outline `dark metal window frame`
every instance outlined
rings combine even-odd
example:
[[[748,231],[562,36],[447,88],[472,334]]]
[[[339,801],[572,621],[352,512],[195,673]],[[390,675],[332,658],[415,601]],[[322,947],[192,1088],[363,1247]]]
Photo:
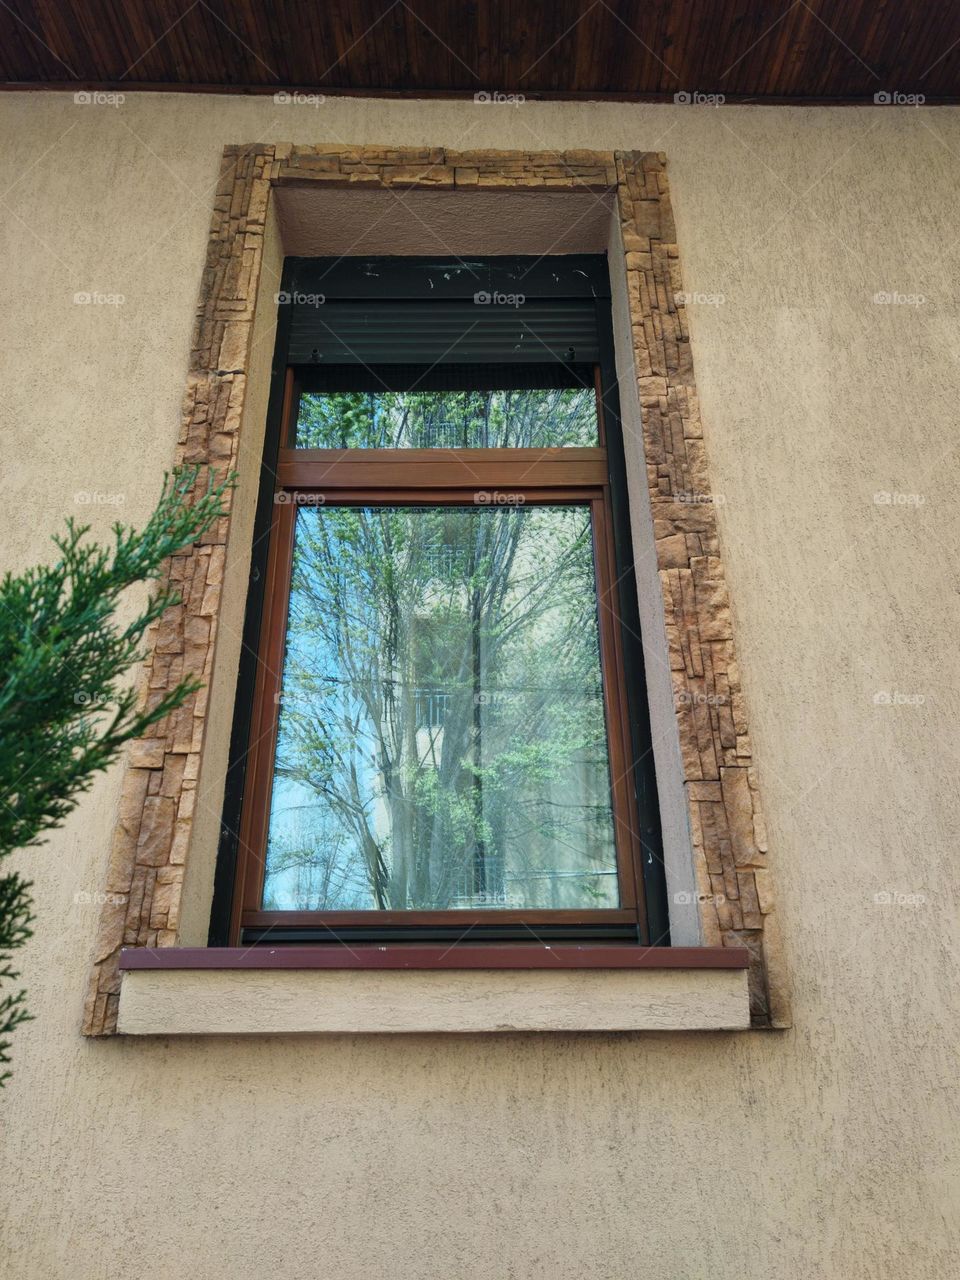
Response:
[[[564,912],[486,910],[475,923],[469,910],[446,912],[451,921],[423,920],[424,913],[372,911],[329,922],[341,913],[322,913],[328,922],[319,924],[314,913],[248,913],[242,918],[238,883],[245,861],[264,852],[248,848],[243,857],[244,797],[251,785],[250,752],[254,732],[260,648],[271,640],[264,627],[268,583],[278,583],[275,565],[285,504],[275,502],[277,487],[306,488],[302,461],[292,459],[287,432],[295,419],[297,388],[312,381],[309,365],[290,366],[288,357],[297,304],[280,306],[245,620],[209,938],[210,946],[335,941],[454,941],[469,927],[471,941],[604,940],[662,946],[670,942],[658,803],[640,635],[606,258],[570,256],[538,259],[490,259],[465,264],[455,259],[286,259],[281,295],[332,298],[434,300],[439,280],[445,297],[464,301],[479,292],[554,301],[560,311],[565,299],[576,298],[579,312],[589,299],[597,341],[594,360],[605,456],[604,502],[597,504],[596,482],[583,490],[598,511],[609,512],[604,538],[611,558],[605,577],[614,595],[616,661],[603,679],[621,684],[632,835],[635,839],[635,884],[623,911]],[[508,451],[499,449],[483,482],[470,481],[470,489],[524,487],[510,479]],[[406,450],[407,501],[430,463],[420,451]],[[579,363],[575,350],[547,352],[554,364]],[[377,451],[370,450],[361,468],[376,486]],[[583,457],[584,477],[596,481],[594,460]],[[371,495],[353,479],[354,500]],[[535,480],[542,499],[547,470]],[[568,457],[601,451],[563,450]],[[293,524],[287,503],[287,541]],[[462,494],[447,493],[446,501],[462,500]],[[530,457],[517,470],[530,472]],[[390,501],[388,489],[378,499]]]

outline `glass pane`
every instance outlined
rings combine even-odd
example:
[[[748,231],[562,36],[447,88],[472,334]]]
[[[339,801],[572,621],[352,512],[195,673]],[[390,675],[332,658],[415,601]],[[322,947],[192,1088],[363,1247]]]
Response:
[[[590,510],[585,504],[520,507],[303,507],[298,512],[263,905],[268,910],[429,910],[491,908],[610,908],[619,904],[600,662]]]
[[[303,392],[300,402],[294,446],[305,448],[387,448],[450,449],[559,447],[568,446],[596,447],[599,443],[595,393],[589,388],[556,388],[479,391],[406,391]]]

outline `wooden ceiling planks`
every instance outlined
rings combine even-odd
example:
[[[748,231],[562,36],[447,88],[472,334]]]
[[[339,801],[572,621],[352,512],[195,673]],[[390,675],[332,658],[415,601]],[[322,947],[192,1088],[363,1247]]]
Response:
[[[636,0],[558,0],[526,4],[516,0],[394,0],[275,0],[268,6],[253,0],[6,0],[0,7],[0,79],[5,85],[183,89],[428,94],[518,93],[522,95],[670,99],[679,91],[721,94],[734,101],[870,101],[880,90],[923,95],[927,101],[960,101],[960,6],[917,0]]]

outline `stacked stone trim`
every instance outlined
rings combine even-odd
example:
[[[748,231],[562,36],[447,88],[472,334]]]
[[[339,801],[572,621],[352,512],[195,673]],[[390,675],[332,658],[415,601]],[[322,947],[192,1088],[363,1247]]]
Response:
[[[578,151],[537,153],[364,147],[280,146],[229,146],[224,151],[198,305],[177,455],[179,461],[209,464],[221,475],[237,467],[253,316],[259,286],[265,222],[272,186],[293,184],[440,189],[545,189],[616,194],[624,240],[635,365],[642,410],[645,451],[697,873],[704,943],[748,946],[752,954],[751,1001],[755,1025],[787,1025],[787,1017],[757,783],[733,642],[730,611],[708,481],[684,309],[677,304],[680,271],[663,154]],[[176,946],[184,870],[189,850],[207,707],[205,688],[129,751],[83,1023],[85,1035],[106,1036],[116,1032],[120,946]],[[191,672],[209,685],[214,662],[221,587],[231,520],[229,512],[194,548],[173,558],[168,571],[182,598],[157,626],[142,674],[142,697],[153,701]]]
[[[625,254],[634,361],[640,402],[645,457],[665,615],[669,657],[697,875],[699,903],[704,944],[746,946],[751,952],[751,1010],[755,1025],[788,1025],[789,1018],[767,856],[767,838],[734,644],[731,612],[718,536],[716,503],[711,492],[684,307],[678,250],[663,154],[620,153],[616,155],[618,208]]]

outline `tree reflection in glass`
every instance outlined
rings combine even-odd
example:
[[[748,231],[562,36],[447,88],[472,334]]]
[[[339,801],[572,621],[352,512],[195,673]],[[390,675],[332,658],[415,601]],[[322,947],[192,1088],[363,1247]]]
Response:
[[[516,495],[508,505],[432,506],[305,506],[298,509],[263,903],[266,910],[590,909],[616,907],[619,900],[598,634],[591,510],[586,503],[524,505]],[[351,412],[351,396],[329,395],[342,419]],[[579,392],[524,392],[524,396],[578,396]]]
[[[598,437],[595,394],[593,387],[525,390],[302,393],[295,436],[295,447],[322,449],[401,448],[460,449],[568,447],[597,447]]]

